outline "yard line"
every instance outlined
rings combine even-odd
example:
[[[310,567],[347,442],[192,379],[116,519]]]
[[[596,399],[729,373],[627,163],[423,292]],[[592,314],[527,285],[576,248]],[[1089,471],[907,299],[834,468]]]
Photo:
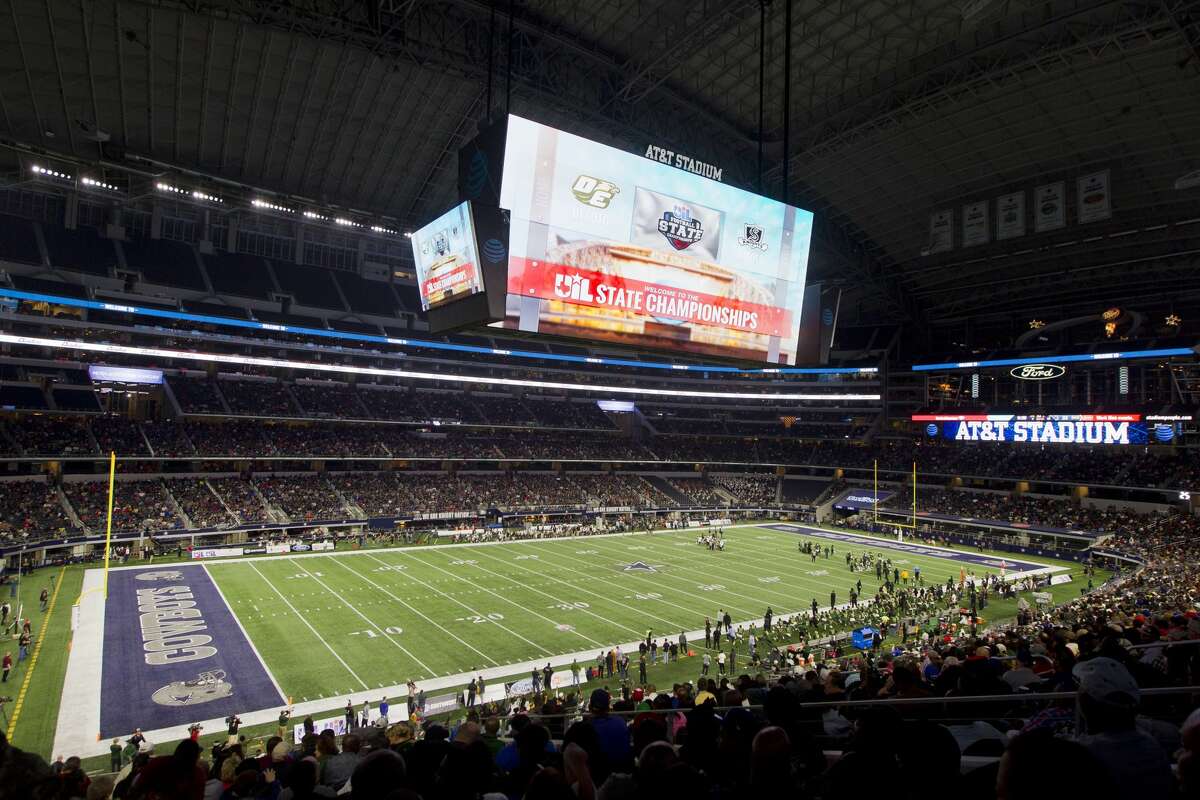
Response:
[[[525,584],[506,576],[488,569],[476,563],[474,567],[491,575],[519,586],[529,591],[535,592],[557,602],[562,602],[560,598],[538,589],[529,584]],[[640,635],[641,631],[606,618],[587,609],[576,609],[605,623],[635,634]],[[604,596],[558,579],[552,578],[551,576],[541,575],[564,584],[575,590],[603,598]],[[537,574],[533,569],[519,565],[515,565],[520,569]],[[508,565],[504,561],[497,559],[500,563]],[[661,621],[667,621],[663,619],[655,617]]]
[[[318,583],[328,592],[334,596],[387,639],[391,643],[412,659],[418,665],[432,676],[437,676],[436,672],[414,655],[410,651],[397,641],[381,627],[376,624],[338,593],[334,591],[318,577],[307,570],[304,566],[297,564],[297,566]],[[289,559],[293,564],[295,559]]]
[[[218,595],[225,604],[243,637],[277,691],[282,702],[287,700],[287,695],[280,685],[262,657],[253,641],[247,632],[240,617],[235,613],[219,584],[212,575],[206,563],[201,566]]]
[[[399,597],[361,573],[349,567],[337,556],[329,556],[332,561],[342,567],[401,604],[466,647],[472,650],[495,666],[499,666],[498,662],[482,651],[476,648]]]
[[[766,561],[767,566],[778,573],[787,574],[791,580],[796,581],[799,585],[787,583],[773,584],[762,584],[767,591],[786,596],[789,603],[794,600],[795,591],[770,590],[765,588],[774,585],[780,585],[797,589],[801,587],[810,590],[814,583],[825,590],[832,589],[836,591],[844,591],[847,586],[819,581],[812,581],[805,578],[790,574],[786,570],[781,568],[778,562]],[[743,571],[724,563],[718,563],[725,556],[713,554],[717,556],[710,562],[706,562],[703,572],[718,577],[722,575],[727,575],[739,580],[750,580],[757,582],[760,575]],[[763,562],[765,559],[742,556],[744,561]],[[694,572],[701,571],[686,567],[678,567],[682,569],[690,569]]]
[[[619,598],[610,598],[600,593],[584,588],[580,585],[571,583],[547,574],[535,572],[534,574],[541,574],[545,577],[569,587],[573,590],[604,599],[617,605],[622,605]],[[693,609],[673,603],[660,598],[658,602],[663,605],[668,605],[686,612],[690,615],[697,613]],[[638,611],[642,616],[652,618],[661,622],[668,623],[673,629],[678,623],[650,613]],[[530,572],[534,572],[531,568],[520,565],[511,565]],[[640,636],[643,632],[620,625],[627,630],[632,630]],[[506,564],[495,556],[487,556]],[[484,551],[480,550],[476,554],[484,554]],[[553,564],[557,568],[566,568]]]
[[[653,577],[686,582],[691,584],[694,589],[696,585],[691,579],[673,574],[669,571],[661,571],[654,573]],[[731,590],[727,587],[723,592],[729,596],[736,597],[759,604],[767,603],[762,598],[743,594]],[[706,571],[682,566],[671,565],[670,569],[683,571],[696,574],[701,574],[707,578],[712,577]],[[763,611],[750,612],[727,603],[726,604],[730,609],[755,616]],[[771,593],[786,597],[789,603],[792,599],[790,593],[774,591]],[[638,577],[652,577],[638,573]],[[714,591],[714,595],[719,594]]]
[[[304,624],[312,633],[359,683],[363,689],[370,689],[367,685],[316,630],[303,615],[299,613],[286,597],[277,589],[252,562],[249,566],[257,573],[264,583],[270,586],[275,593]]]
[[[668,601],[663,598],[659,598],[656,603],[668,604],[692,614],[704,616],[708,615],[702,610],[679,605]],[[655,584],[652,591],[660,594],[665,591],[685,593],[684,590]],[[573,567],[555,563],[557,567],[588,577],[595,577]],[[653,577],[666,574],[657,572],[652,575],[641,573],[632,572],[627,574],[635,578],[653,579]],[[756,616],[758,612],[750,612],[738,607],[725,603],[729,610],[752,616]],[[569,558],[569,554],[563,554],[562,557]],[[543,554],[549,551],[543,550]]]
[[[560,624],[547,617],[483,586],[479,586],[480,589],[525,612],[530,613],[554,625]],[[462,578],[446,570],[412,556],[412,560],[439,571],[453,578],[454,582],[463,582]],[[554,655],[550,651],[515,632],[497,622],[492,622],[526,642],[533,645],[549,655]],[[573,629],[570,632],[589,642],[594,646],[603,646],[601,643]],[[470,608],[459,601],[454,600],[466,608]],[[472,609],[472,613],[478,614],[478,612]]]

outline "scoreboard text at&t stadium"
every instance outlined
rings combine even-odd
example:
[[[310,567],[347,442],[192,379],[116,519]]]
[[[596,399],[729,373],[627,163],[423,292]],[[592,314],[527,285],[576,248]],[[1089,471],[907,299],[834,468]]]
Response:
[[[1069,414],[1055,415],[921,414],[912,416],[912,421],[926,423],[926,434],[955,441],[1076,444],[1092,445],[1149,444],[1150,432],[1141,414]],[[1161,440],[1171,439],[1160,435],[1156,428],[1156,436]]]

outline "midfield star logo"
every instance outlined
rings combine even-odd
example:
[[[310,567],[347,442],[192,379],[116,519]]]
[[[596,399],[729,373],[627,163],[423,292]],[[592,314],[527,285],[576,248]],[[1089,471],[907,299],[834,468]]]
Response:
[[[684,250],[701,240],[704,232],[701,223],[697,220],[692,219],[691,212],[687,206],[676,206],[670,211],[665,211],[656,226],[675,250]]]
[[[767,244],[763,241],[764,233],[764,229],[760,226],[750,223],[744,223],[744,235],[737,240],[740,245],[757,249],[764,252],[767,248]]]
[[[643,561],[635,561],[623,567],[624,571],[658,572],[656,568],[647,564]]]

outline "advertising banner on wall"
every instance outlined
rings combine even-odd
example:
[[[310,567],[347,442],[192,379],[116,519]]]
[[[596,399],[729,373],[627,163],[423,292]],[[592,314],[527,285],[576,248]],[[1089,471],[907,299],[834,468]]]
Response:
[[[997,200],[996,240],[1005,240],[1024,236],[1026,232],[1025,191],[1021,191],[999,196]]]
[[[932,213],[930,217],[930,228],[928,253],[933,254],[949,251],[953,248],[953,209],[944,209]]]
[[[506,312],[501,327],[686,352],[794,364],[812,231],[812,213],[524,119],[509,116],[500,206],[511,213]]]
[[[962,222],[963,228],[962,241],[964,247],[986,244],[989,239],[988,204],[985,200],[964,205]]]
[[[1065,226],[1065,183],[1060,181],[1036,187],[1034,199],[1034,227],[1036,232],[1043,232],[1061,228]]]
[[[1112,213],[1110,187],[1110,173],[1108,169],[1079,177],[1077,183],[1078,221],[1082,224],[1111,218]]]

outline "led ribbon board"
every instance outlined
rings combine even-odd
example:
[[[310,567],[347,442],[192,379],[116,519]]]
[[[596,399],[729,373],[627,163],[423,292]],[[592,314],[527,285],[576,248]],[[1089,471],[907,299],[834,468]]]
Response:
[[[986,415],[982,414],[948,415],[912,415],[913,422],[928,422],[938,430],[930,429],[931,434],[940,433],[945,439],[963,442],[993,442],[1051,444],[1112,445],[1127,444],[1149,444],[1149,433],[1139,414],[1074,414],[1033,416],[1017,415]]]
[[[542,381],[387,369],[227,354],[194,352],[161,348],[130,346],[107,343],[0,334],[0,343],[41,347],[50,349],[117,354],[162,359],[174,359],[201,362],[302,370],[345,375],[361,375],[436,382],[560,389],[593,393],[777,401],[829,401],[833,402],[880,401],[880,394],[835,394],[723,392]]]
[[[324,339],[359,342],[452,352],[492,355],[566,363],[629,367],[690,372],[748,375],[873,375],[879,372],[877,367],[826,367],[750,369],[736,366],[709,364],[677,364],[668,362],[586,356],[515,349],[504,349],[412,338],[397,338],[225,317],[59,296],[0,287],[0,298],[49,303],[62,306],[128,314],[150,318],[205,324],[245,330],[279,332]]]

